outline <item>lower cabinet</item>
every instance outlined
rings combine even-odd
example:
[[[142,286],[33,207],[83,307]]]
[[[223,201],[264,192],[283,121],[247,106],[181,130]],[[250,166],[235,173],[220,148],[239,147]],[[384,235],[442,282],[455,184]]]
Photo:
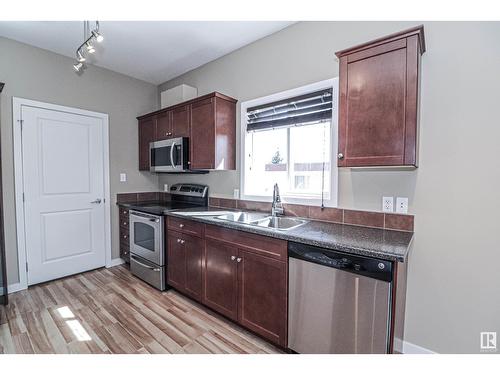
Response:
[[[170,286],[192,297],[203,304],[281,347],[287,347],[287,301],[288,271],[287,242],[272,238],[224,228],[208,225],[194,235],[189,230],[190,225],[178,226],[176,220],[168,217],[168,266],[167,279]]]
[[[287,263],[255,254],[241,249],[239,255],[240,263],[238,264],[239,292],[238,320],[242,325],[268,339],[282,346],[286,346],[287,318]]]
[[[237,260],[238,250],[235,246],[226,244],[215,240],[207,239],[205,245],[204,291],[202,302],[208,306],[231,319],[238,320],[238,275],[236,258]]]
[[[130,256],[129,231],[130,233],[129,226],[129,213],[128,209],[119,206],[119,244],[120,256],[127,264],[130,263]]]
[[[202,261],[203,243],[200,238],[169,230],[168,235],[167,255],[168,259],[167,279],[167,283],[171,286],[188,295],[197,301],[201,301],[202,293]]]

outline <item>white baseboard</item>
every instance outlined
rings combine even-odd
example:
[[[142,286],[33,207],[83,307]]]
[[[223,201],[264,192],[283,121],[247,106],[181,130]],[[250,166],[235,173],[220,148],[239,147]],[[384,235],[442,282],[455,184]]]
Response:
[[[113,267],[118,266],[125,263],[125,261],[123,259],[119,258],[114,258],[116,259],[112,259],[109,264],[106,265],[106,268],[110,268]]]
[[[420,346],[409,342],[407,341],[402,341],[398,339],[395,339],[394,344],[394,348],[398,351],[403,353],[404,354],[437,354],[437,353],[429,349]]]
[[[14,293],[19,291],[27,289],[27,287],[22,285],[21,283],[17,283],[13,284],[9,284],[7,287],[8,294]]]

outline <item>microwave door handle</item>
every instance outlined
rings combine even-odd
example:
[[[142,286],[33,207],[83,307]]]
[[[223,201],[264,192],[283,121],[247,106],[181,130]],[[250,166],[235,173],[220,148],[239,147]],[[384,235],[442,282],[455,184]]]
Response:
[[[175,141],[173,141],[171,146],[170,153],[170,160],[172,168],[174,168],[175,170],[176,166],[174,165],[173,158],[173,154],[175,147],[176,144]]]

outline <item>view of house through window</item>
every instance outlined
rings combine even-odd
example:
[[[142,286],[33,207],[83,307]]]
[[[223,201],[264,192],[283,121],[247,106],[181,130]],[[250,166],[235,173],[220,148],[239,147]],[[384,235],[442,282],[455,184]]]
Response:
[[[301,200],[329,200],[332,190],[331,168],[332,164],[331,140],[332,128],[332,92],[331,87],[329,91],[302,95],[277,102],[265,103],[255,109],[247,108],[247,128],[245,134],[245,167],[243,192],[245,197],[271,197],[274,183],[279,184],[281,196]]]

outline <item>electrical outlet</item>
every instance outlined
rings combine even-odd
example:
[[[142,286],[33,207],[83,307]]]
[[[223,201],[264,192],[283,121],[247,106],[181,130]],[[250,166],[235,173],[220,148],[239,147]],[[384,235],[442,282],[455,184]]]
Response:
[[[406,214],[408,211],[408,198],[404,197],[397,197],[396,202],[396,212]]]
[[[392,197],[383,197],[382,200],[382,211],[385,212],[393,212],[394,210],[394,198]]]
[[[120,182],[125,182],[127,181],[127,177],[126,173],[120,173]]]
[[[239,189],[234,189],[233,194],[233,198],[235,199],[239,199]]]
[[[169,192],[169,188],[168,184],[164,184],[164,192]]]

